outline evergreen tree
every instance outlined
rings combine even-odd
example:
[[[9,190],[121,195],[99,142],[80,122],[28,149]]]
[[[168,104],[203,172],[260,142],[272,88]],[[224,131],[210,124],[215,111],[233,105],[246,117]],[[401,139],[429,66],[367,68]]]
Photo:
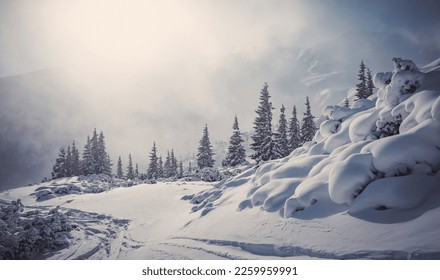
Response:
[[[59,153],[54,166],[53,165],[52,179],[63,178],[61,177],[66,177],[66,152],[64,147],[61,147],[59,151]]]
[[[129,179],[133,180],[135,176],[134,173],[132,161],[132,157],[130,152],[128,159],[127,174],[127,179]]]
[[[179,163],[179,165],[178,178],[182,178],[183,176],[184,171],[183,168],[183,164],[181,160]]]
[[[83,152],[83,156],[82,160],[80,164],[81,171],[81,175],[89,175],[94,173],[95,169],[95,163],[92,154],[92,146],[90,137],[88,135],[87,139]]]
[[[170,153],[171,152],[167,151],[167,155],[165,161],[163,169],[163,176],[164,178],[168,178],[171,177],[171,162]]]
[[[367,84],[365,72],[365,65],[362,60],[361,62],[358,76],[359,83],[356,86],[356,92],[355,97],[356,95],[356,100],[363,99],[367,98],[368,96],[367,88]]]
[[[346,98],[344,102],[344,106],[347,108],[350,108],[350,106],[348,98]]]
[[[270,97],[268,90],[268,85],[269,84],[265,83],[260,93],[260,102],[258,107],[256,111],[257,115],[256,119],[254,121],[254,127],[255,133],[251,137],[253,142],[250,147],[254,150],[254,154],[251,157],[258,162],[262,161],[266,161],[274,158],[273,149],[273,144],[271,124],[272,118],[272,103],[269,101]]]
[[[300,146],[301,144],[300,125],[297,116],[297,112],[295,104],[293,107],[292,114],[292,118],[290,119],[289,128],[288,142],[289,152],[290,153]]]
[[[150,154],[149,159],[150,157],[150,161],[147,173],[148,178],[151,179],[157,179],[158,177],[158,165],[157,150],[155,142],[153,142],[153,145]]]
[[[174,150],[172,148],[170,155],[170,177],[174,177],[178,175],[178,165],[177,160],[174,154]]]
[[[94,171],[98,174],[105,174],[111,176],[112,172],[111,167],[111,161],[109,156],[106,150],[105,139],[103,132],[101,131],[99,135],[97,145],[95,149],[96,149],[96,153],[97,155],[96,159],[97,165]],[[96,129],[95,128],[94,134],[96,133]]]
[[[94,165],[94,169],[92,173],[97,174],[101,174],[100,156],[99,155],[100,151],[98,147],[99,145],[98,135],[96,129],[96,127],[93,132],[92,137],[90,140],[90,151],[93,159]]]
[[[160,156],[158,160],[157,175],[158,173],[157,177],[160,178],[164,178],[164,170],[162,156]]]
[[[77,148],[76,147],[75,141],[72,142],[72,147],[71,154],[72,152],[71,169],[71,175],[74,176],[79,176],[80,174],[80,165],[79,152]]]
[[[311,108],[308,96],[307,95],[305,104],[306,106],[306,111],[304,114],[303,120],[301,128],[301,141],[303,144],[310,141],[314,138],[316,131],[316,126],[314,122],[314,117],[311,112]]]
[[[245,149],[242,144],[244,141],[242,138],[239,128],[239,126],[237,116],[235,116],[233,126],[233,133],[230,139],[229,143],[228,152],[225,159],[223,160],[222,165],[225,166],[235,166],[242,163],[246,161],[246,156]]]
[[[208,128],[206,124],[203,131],[203,135],[199,143],[197,158],[197,162],[199,169],[202,169],[206,167],[213,167],[215,162],[213,158],[214,154],[212,150],[212,146],[210,142]]]
[[[289,144],[287,132],[287,122],[285,114],[285,108],[283,104],[280,110],[280,117],[277,132],[274,136],[274,152],[277,158],[283,158],[289,155]]]
[[[122,164],[121,156],[119,156],[117,164],[117,170],[116,177],[121,179],[122,178],[124,177],[123,171]]]
[[[366,83],[366,98],[373,94],[373,91],[375,87],[373,81],[372,74],[369,68],[367,68]]]
[[[67,149],[65,164],[65,176],[67,177],[71,177],[72,175],[72,156],[70,144]]]
[[[140,176],[139,171],[138,165],[136,162],[135,166],[135,170],[134,174],[135,178],[139,178],[139,174]]]

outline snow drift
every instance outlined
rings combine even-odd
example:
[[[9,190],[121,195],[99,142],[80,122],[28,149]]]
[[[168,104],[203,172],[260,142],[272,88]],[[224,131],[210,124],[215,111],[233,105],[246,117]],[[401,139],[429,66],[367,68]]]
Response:
[[[238,206],[238,211],[258,206],[263,210],[271,212],[279,211],[283,217],[319,217],[336,208],[354,215],[367,211],[383,211],[393,209],[397,211],[416,208],[421,205],[431,196],[440,193],[440,64],[436,61],[420,69],[411,61],[394,57],[394,71],[375,74],[374,81],[378,91],[367,99],[357,100],[349,109],[338,105],[325,107],[322,112],[325,119],[312,141],[299,148],[286,158],[261,164],[252,175],[246,174],[248,179],[243,181],[243,175],[216,187],[194,196],[192,202],[215,208],[217,199],[232,186],[248,188],[247,196]],[[198,210],[204,207],[194,207]]]

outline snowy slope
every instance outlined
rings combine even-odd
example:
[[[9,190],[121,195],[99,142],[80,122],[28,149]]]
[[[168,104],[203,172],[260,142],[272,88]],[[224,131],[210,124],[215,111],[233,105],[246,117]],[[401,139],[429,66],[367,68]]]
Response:
[[[394,72],[376,74],[375,81],[379,91],[368,100],[359,101],[348,108],[337,106],[326,107],[323,112],[326,117],[312,143],[296,150],[289,157],[252,167],[231,179],[214,184],[203,182],[177,182],[135,185],[131,187],[86,181],[71,178],[0,192],[0,199],[8,201],[19,199],[31,210],[57,206],[78,225],[71,234],[69,247],[39,257],[54,259],[266,259],[271,258],[394,259],[440,259],[440,253],[440,206],[440,69],[438,60],[419,69],[410,61],[396,60]],[[54,195],[45,198],[37,193],[48,190]],[[102,192],[94,193],[96,187]]]

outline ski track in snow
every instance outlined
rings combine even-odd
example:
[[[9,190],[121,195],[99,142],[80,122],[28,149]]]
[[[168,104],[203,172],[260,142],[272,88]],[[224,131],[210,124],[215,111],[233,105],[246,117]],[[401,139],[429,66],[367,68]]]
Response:
[[[415,259],[440,259],[440,252],[415,252],[393,251],[361,251],[348,254],[339,254],[300,247],[298,246],[280,246],[273,244],[260,244],[226,240],[218,240],[183,237],[174,237],[174,239],[180,239],[200,242],[206,244],[222,247],[230,247],[237,248],[257,256],[280,257],[306,257],[326,259],[371,259],[392,260]],[[187,248],[207,251],[216,255],[230,259],[241,259],[228,254],[224,255],[198,247],[184,246]]]
[[[47,259],[74,259],[78,260],[95,259],[117,259],[123,256],[127,252],[141,247],[142,243],[131,239],[130,235],[128,231],[129,220],[112,218],[111,216],[96,213],[86,212],[74,209],[61,208],[62,211],[66,213],[76,227],[71,233],[71,245],[67,248],[40,256],[40,258]],[[35,207],[28,208],[45,208],[45,206]]]

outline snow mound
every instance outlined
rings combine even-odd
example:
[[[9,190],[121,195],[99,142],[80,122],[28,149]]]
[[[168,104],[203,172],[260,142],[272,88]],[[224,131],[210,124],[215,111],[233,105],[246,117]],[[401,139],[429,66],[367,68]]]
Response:
[[[195,210],[206,209],[215,210],[216,203],[231,186],[249,188],[247,195],[238,206],[239,211],[249,208],[258,207],[265,211],[279,211],[283,217],[311,218],[326,215],[332,209],[354,213],[365,210],[382,211],[392,209],[396,211],[418,208],[429,196],[440,192],[440,67],[437,61],[419,69],[411,60],[394,58],[394,71],[390,72],[377,73],[373,79],[378,91],[367,99],[357,101],[349,108],[337,105],[324,107],[323,112],[324,119],[313,141],[296,150],[289,156],[281,160],[268,162],[235,177],[225,183],[218,184],[213,190],[209,190],[194,196],[192,203],[197,204]]]

